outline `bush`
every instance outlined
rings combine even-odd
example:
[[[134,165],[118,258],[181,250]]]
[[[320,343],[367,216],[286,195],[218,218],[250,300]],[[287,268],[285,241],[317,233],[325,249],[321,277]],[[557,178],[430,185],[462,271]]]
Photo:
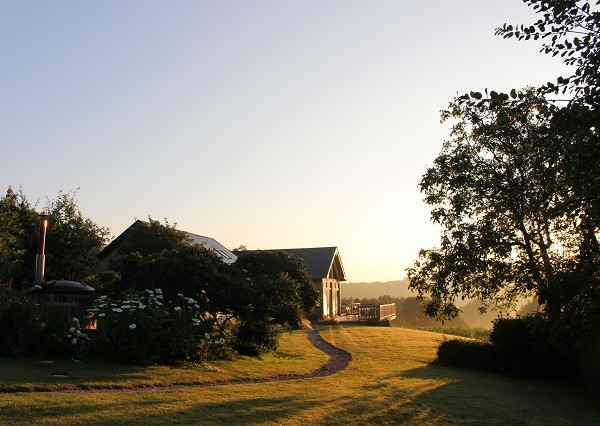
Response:
[[[100,359],[139,364],[172,363],[187,361],[197,361],[209,358],[227,357],[230,353],[226,339],[215,331],[212,318],[205,318],[199,303],[194,299],[179,294],[172,302],[165,302],[161,290],[157,289],[131,295],[124,300],[111,300],[106,296],[98,297],[95,308],[98,323],[98,327],[92,341],[92,356]]]
[[[579,339],[576,346],[576,350],[578,365],[578,375],[580,379],[588,389],[591,395],[595,395],[600,401],[600,339],[588,337],[584,337]]]
[[[9,296],[4,297],[0,303],[0,355],[9,357],[30,358],[61,358],[66,359],[80,356],[81,349],[87,340],[87,336],[82,332],[77,318],[70,319],[68,314],[60,304],[45,304],[42,309],[30,300],[28,293],[15,293]]]
[[[242,321],[233,327],[233,331],[234,346],[239,354],[251,356],[257,356],[274,350],[278,347],[279,338],[283,329],[281,326],[259,321]]]
[[[497,356],[498,368],[502,371],[514,374],[528,376],[563,378],[571,376],[576,368],[571,347],[568,341],[557,340],[550,332],[549,325],[545,318],[538,314],[516,318],[501,318],[494,321],[494,326],[490,338]]]
[[[482,369],[493,370],[495,366],[495,354],[493,346],[489,343],[478,341],[473,341],[461,339],[446,340],[438,347],[437,356],[434,363],[454,367]]]

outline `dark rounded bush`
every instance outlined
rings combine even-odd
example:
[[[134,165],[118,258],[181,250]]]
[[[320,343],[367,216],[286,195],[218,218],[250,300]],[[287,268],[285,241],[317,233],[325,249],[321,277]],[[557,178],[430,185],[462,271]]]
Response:
[[[460,339],[443,341],[438,348],[436,361],[435,359],[434,363],[442,365],[455,367],[481,369],[493,369],[495,364],[495,353],[491,344],[485,342]]]
[[[282,330],[281,327],[259,321],[253,322],[242,322],[236,325],[233,330],[234,342],[234,346],[237,352],[242,355],[257,356],[274,350],[277,348],[280,335]]]
[[[530,316],[515,318],[502,318],[495,321],[490,338],[495,351],[499,370],[512,374],[527,376],[554,378],[567,378],[573,374],[575,367],[571,346],[567,340],[562,341],[550,332],[550,328],[546,319],[536,314]]]

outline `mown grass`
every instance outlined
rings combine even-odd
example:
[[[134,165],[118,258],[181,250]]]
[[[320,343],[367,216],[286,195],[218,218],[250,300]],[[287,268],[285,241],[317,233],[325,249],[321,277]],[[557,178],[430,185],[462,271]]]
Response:
[[[285,334],[277,352],[259,358],[245,357],[233,361],[212,361],[195,365],[173,366],[155,366],[141,367],[120,364],[93,362],[56,361],[49,366],[43,366],[37,361],[8,359],[4,358],[0,359],[0,392],[73,390],[80,389],[129,389],[133,387],[147,387],[186,384],[202,384],[236,380],[250,380],[286,374],[307,374],[317,369],[327,361],[328,357],[313,347],[302,333]]]
[[[434,358],[437,345],[444,337],[439,334],[409,329],[340,325],[321,328],[321,334],[325,339],[351,353],[353,358],[348,369],[332,376],[294,381],[249,384],[163,391],[138,391],[111,393],[6,393],[0,401],[0,422],[16,424],[204,424],[375,424],[426,424],[441,425],[464,424],[542,424],[546,425],[567,424],[587,425],[598,424],[600,411],[577,387],[568,384],[513,378],[482,372],[450,368],[428,364]],[[236,361],[220,368],[235,369]],[[301,331],[287,338],[305,337]]]
[[[478,339],[488,341],[491,333],[491,329],[484,328],[468,327],[442,326],[431,326],[429,327],[414,327],[418,330],[427,331],[456,336]]]

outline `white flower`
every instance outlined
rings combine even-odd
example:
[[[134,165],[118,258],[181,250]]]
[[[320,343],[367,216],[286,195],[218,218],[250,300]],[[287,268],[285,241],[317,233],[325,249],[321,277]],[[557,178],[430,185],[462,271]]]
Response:
[[[173,308],[175,309],[173,310],[177,311],[181,311],[181,307],[177,307],[179,306]]]
[[[71,341],[72,345],[78,344],[77,343],[77,339],[75,338],[74,337]]]
[[[74,333],[76,330],[76,328],[74,327],[70,327],[69,331],[70,333]]]
[[[100,313],[99,312],[98,317],[104,317],[105,315],[105,313]]]
[[[137,327],[136,324],[130,324],[129,327],[129,329],[133,329],[132,330],[136,328]]]
[[[74,317],[72,321],[73,321],[73,322],[78,324],[79,323],[79,319],[76,317]]]
[[[119,308],[113,308],[112,310],[115,312],[119,313],[123,312],[123,310]]]
[[[225,339],[224,338],[220,338],[219,341],[219,342],[221,345],[225,343]]]
[[[154,290],[156,291],[154,292],[158,293],[162,293],[162,290],[158,288]]]

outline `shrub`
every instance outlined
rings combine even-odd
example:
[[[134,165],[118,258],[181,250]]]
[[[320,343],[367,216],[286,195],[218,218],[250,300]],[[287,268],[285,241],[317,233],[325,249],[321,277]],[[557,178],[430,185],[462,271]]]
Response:
[[[165,363],[173,363],[185,361],[197,361],[227,354],[225,338],[215,332],[213,319],[205,317],[198,301],[180,294],[172,301],[166,303],[160,289],[130,295],[123,300],[111,300],[106,296],[99,297],[94,308],[98,321],[98,327],[92,341],[92,356],[101,359],[140,364]],[[215,346],[224,346],[220,351],[215,351]]]
[[[82,332],[77,318],[70,319],[68,314],[60,304],[45,304],[42,308],[31,301],[28,293],[15,293],[4,297],[0,303],[0,355],[4,356],[26,358],[71,358],[80,356],[82,346],[87,342],[87,336]]]
[[[494,326],[490,338],[497,356],[499,370],[519,375],[542,377],[557,377],[562,378],[569,377],[574,371],[575,364],[572,354],[571,346],[568,341],[559,341],[551,332],[547,320],[538,314],[516,318],[501,318],[494,321]]]
[[[455,339],[442,342],[438,348],[437,352],[437,356],[434,363],[448,366],[466,368],[485,369],[490,370],[494,369],[495,363],[495,355],[493,347],[490,343],[485,342],[460,339]]]
[[[241,321],[232,328],[234,342],[234,346],[239,354],[251,356],[257,356],[274,350],[277,348],[279,340],[283,327],[265,322],[259,321]]]
[[[588,337],[584,337],[579,339],[576,346],[576,350],[578,365],[578,375],[580,380],[582,381],[589,391],[591,395],[595,395],[596,399],[600,400],[600,339]]]

